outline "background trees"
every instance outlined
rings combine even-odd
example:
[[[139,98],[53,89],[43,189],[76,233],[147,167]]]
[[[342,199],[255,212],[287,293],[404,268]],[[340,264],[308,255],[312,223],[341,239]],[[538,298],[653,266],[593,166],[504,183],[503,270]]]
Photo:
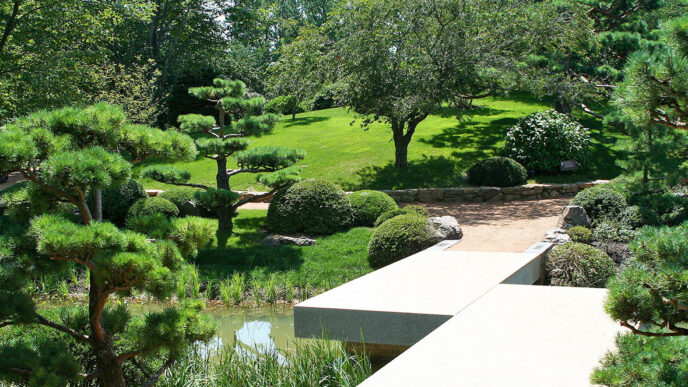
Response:
[[[337,23],[332,24],[334,43],[328,61],[334,68],[333,77],[344,84],[342,101],[364,117],[364,124],[380,119],[390,125],[395,148],[395,166],[406,167],[408,145],[418,125],[430,114],[447,104],[459,110],[465,101],[490,95],[499,90],[512,89],[522,85],[521,81],[528,72],[525,59],[539,47],[553,47],[565,45],[564,35],[558,32],[569,27],[569,15],[555,12],[554,8],[545,3],[531,4],[525,1],[513,1],[497,4],[481,1],[466,3],[447,1],[368,1],[363,0],[345,4],[335,12]]]
[[[249,142],[245,137],[252,135],[258,136],[272,130],[278,118],[273,114],[261,114],[265,101],[262,97],[247,97],[245,84],[240,81],[231,81],[218,78],[214,80],[213,86],[198,87],[189,89],[189,93],[198,98],[206,100],[215,106],[218,116],[217,122],[213,116],[194,114],[179,116],[180,128],[187,133],[205,133],[208,137],[196,139],[196,144],[204,157],[214,160],[217,165],[216,188],[188,182],[191,176],[188,172],[168,166],[153,166],[145,169],[142,175],[161,182],[204,189],[205,192],[196,193],[195,197],[206,207],[212,209],[218,217],[218,231],[232,231],[232,219],[238,207],[248,202],[272,195],[281,188],[298,180],[298,168],[289,168],[306,156],[300,151],[277,146],[263,147],[247,150]],[[268,175],[259,175],[259,181],[272,189],[269,193],[239,200],[239,194],[231,190],[229,178],[242,173],[272,173]],[[228,169],[228,158],[235,155],[238,168]]]

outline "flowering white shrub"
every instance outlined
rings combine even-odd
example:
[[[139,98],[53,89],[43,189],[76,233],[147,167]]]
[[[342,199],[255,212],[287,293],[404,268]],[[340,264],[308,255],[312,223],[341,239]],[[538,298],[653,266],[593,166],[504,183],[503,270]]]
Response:
[[[545,112],[535,113],[520,119],[518,123],[509,129],[503,152],[504,156],[514,159],[528,168],[537,172],[555,172],[559,170],[560,162],[566,160],[575,160],[579,167],[584,167],[590,156],[590,138],[589,131],[580,124],[565,114],[559,113],[554,110],[550,110]]]

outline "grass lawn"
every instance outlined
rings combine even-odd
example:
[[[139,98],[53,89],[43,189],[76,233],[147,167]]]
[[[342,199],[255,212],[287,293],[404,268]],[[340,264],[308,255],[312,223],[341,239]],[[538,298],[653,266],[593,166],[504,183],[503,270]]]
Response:
[[[479,105],[460,121],[449,113],[432,115],[420,123],[409,147],[409,167],[403,171],[393,167],[394,149],[388,125],[376,124],[364,131],[357,123],[351,124],[356,116],[342,107],[299,114],[294,121],[285,115],[272,134],[252,139],[252,146],[279,145],[303,149],[307,154],[303,175],[307,178],[319,178],[340,184],[344,189],[351,190],[366,188],[387,189],[463,186],[464,172],[477,161],[497,154],[503,143],[506,131],[521,117],[534,112],[548,109],[551,104],[527,97],[491,98],[478,101]],[[614,161],[625,156],[615,145],[621,134],[608,127],[603,128],[598,120],[585,116],[579,117],[584,125],[592,130],[594,160],[589,170],[575,174],[544,176],[538,176],[530,182],[565,182],[616,177],[620,171]],[[192,181],[207,184],[215,184],[215,161],[202,159],[188,163],[177,163],[178,167],[188,169],[192,174]],[[233,177],[231,181],[233,189],[263,189],[255,181],[255,175],[246,174]],[[145,188],[167,189],[168,185],[144,179]],[[153,158],[140,167],[156,162]]]
[[[248,283],[259,283],[261,288],[271,278],[275,280],[279,286],[283,286],[288,282],[293,286],[319,291],[329,289],[361,276],[371,271],[367,261],[367,244],[373,232],[373,228],[357,227],[341,233],[317,238],[318,244],[314,246],[299,247],[295,246],[284,246],[276,248],[269,248],[262,245],[261,241],[266,234],[261,231],[266,218],[267,210],[241,210],[238,217],[234,219],[234,231],[224,247],[218,247],[215,240],[211,246],[200,251],[195,261],[202,283],[209,280],[218,281],[229,277],[234,273],[245,273]]]

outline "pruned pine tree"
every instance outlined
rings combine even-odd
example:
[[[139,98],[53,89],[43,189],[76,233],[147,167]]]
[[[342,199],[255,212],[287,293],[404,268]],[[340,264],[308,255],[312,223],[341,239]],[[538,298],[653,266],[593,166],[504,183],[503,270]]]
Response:
[[[218,218],[218,232],[232,232],[232,220],[239,206],[271,195],[280,189],[299,180],[299,168],[294,165],[305,157],[304,151],[277,146],[270,146],[247,149],[250,143],[246,136],[258,136],[272,131],[278,120],[277,115],[261,113],[266,100],[260,97],[247,97],[244,82],[219,79],[215,79],[213,86],[189,88],[190,94],[214,104],[218,113],[217,117],[195,114],[179,116],[180,130],[192,134],[205,134],[206,136],[195,140],[197,148],[203,156],[217,162],[216,187],[190,182],[191,174],[187,171],[169,166],[154,166],[146,168],[142,175],[164,183],[203,189],[194,196],[204,207],[212,210]],[[260,173],[257,180],[271,189],[268,193],[240,199],[240,194],[231,190],[229,178],[243,173]],[[235,157],[237,168],[228,168],[229,157]]]
[[[197,312],[203,305],[186,303],[138,318],[131,317],[124,307],[111,307],[109,303],[114,295],[126,296],[137,290],[163,300],[176,288],[176,274],[185,264],[181,251],[193,251],[211,241],[197,221],[186,220],[174,237],[152,241],[142,234],[121,230],[109,223],[95,221],[86,198],[91,190],[119,184],[131,175],[131,161],[154,153],[176,158],[190,158],[197,152],[192,141],[187,135],[127,124],[121,108],[100,104],[82,109],[69,108],[33,114],[0,130],[0,169],[18,170],[47,197],[73,204],[81,216],[72,221],[74,212],[45,214],[32,218],[28,234],[37,251],[32,254],[36,264],[27,269],[24,256],[11,250],[4,251],[0,266],[0,329],[16,329],[16,339],[3,341],[0,346],[0,380],[29,385],[56,386],[93,381],[105,387],[121,387],[127,384],[124,369],[127,362],[140,366],[147,379],[140,384],[153,385],[192,342],[210,340],[214,331],[212,323]],[[25,276],[40,270],[57,270],[67,263],[82,266],[89,276],[88,307],[70,307],[70,316],[51,316],[49,310],[41,310],[26,288]],[[158,362],[155,370],[141,364]]]

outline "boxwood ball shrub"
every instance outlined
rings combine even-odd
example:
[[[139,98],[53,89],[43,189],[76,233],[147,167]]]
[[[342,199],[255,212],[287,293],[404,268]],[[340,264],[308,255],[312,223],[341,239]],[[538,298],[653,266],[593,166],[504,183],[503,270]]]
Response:
[[[626,198],[621,194],[603,185],[599,185],[591,187],[579,192],[571,201],[570,204],[580,206],[584,208],[586,212],[593,220],[605,217],[618,218],[627,206]]]
[[[138,200],[138,201],[132,205],[128,213],[128,217],[162,214],[168,218],[179,216],[179,210],[171,201],[158,197],[150,197]]]
[[[546,265],[547,273],[552,285],[557,286],[590,287],[604,287],[608,279],[616,274],[616,267],[614,261],[604,252],[596,248],[586,244],[574,242],[569,242],[554,248],[548,255]]]
[[[385,266],[418,252],[431,246],[435,243],[434,232],[425,217],[415,214],[405,214],[393,218],[381,224],[374,232],[369,243],[368,250],[368,260],[371,267],[377,269]]]
[[[591,230],[585,227],[581,226],[574,226],[568,230],[568,233],[572,240],[572,241],[582,243],[588,244],[592,242],[593,238],[593,234]]]
[[[360,226],[373,226],[376,220],[384,213],[398,208],[396,202],[388,195],[379,191],[367,190],[353,192],[348,196],[353,210],[354,224]]]
[[[134,179],[130,179],[121,186],[107,188],[102,191],[102,205],[103,219],[111,222],[119,226],[123,226],[128,212],[131,206],[139,200],[144,199],[148,197],[142,185]]]
[[[590,136],[588,130],[567,115],[559,113],[554,110],[544,112],[534,113],[523,118],[514,126],[508,130],[503,151],[503,155],[517,161],[530,170],[541,172],[559,172],[560,162],[564,160],[575,160],[581,168],[589,161],[590,153]]]
[[[289,233],[323,234],[331,234],[345,229],[351,226],[353,218],[353,211],[348,197],[338,186],[324,181],[311,179],[294,184],[288,188],[277,193],[272,200],[269,207],[267,217],[267,225],[269,229],[276,232]]]
[[[503,157],[495,157],[483,160],[472,166],[468,171],[468,180],[471,185],[480,186],[493,186],[504,187],[520,185],[526,183],[528,175],[526,168],[511,158]]]
[[[429,217],[430,213],[425,207],[418,205],[410,205],[403,208],[399,208],[382,213],[377,219],[374,224],[375,227],[378,227],[386,221],[400,215],[411,214],[416,214],[425,217]]]

